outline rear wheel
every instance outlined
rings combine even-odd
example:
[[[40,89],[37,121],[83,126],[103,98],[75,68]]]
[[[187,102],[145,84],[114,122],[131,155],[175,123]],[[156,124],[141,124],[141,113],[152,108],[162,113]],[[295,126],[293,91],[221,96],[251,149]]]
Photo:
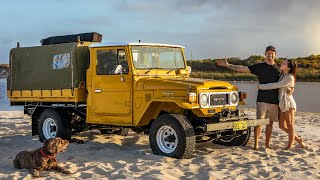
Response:
[[[216,140],[211,141],[215,144],[217,144],[225,146],[245,146],[248,142],[250,138],[251,133],[251,129],[249,127],[248,129],[243,131],[241,135],[238,135],[234,137],[223,137],[217,140]]]
[[[40,141],[43,142],[48,139],[57,137],[61,137],[63,139],[70,140],[71,138],[71,132],[68,126],[66,119],[62,117],[59,113],[52,109],[45,109],[47,110],[43,111],[39,118],[38,130],[39,136]]]
[[[186,117],[181,115],[175,114],[165,114],[158,117],[151,125],[149,134],[150,146],[154,154],[171,157],[176,158],[190,158],[195,148],[195,135],[194,130],[190,122],[186,118]]]

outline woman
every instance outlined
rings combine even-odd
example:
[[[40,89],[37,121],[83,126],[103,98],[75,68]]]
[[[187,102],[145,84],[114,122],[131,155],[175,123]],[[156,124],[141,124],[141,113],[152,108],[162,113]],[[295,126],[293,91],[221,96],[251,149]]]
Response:
[[[294,99],[292,95],[288,95],[286,92],[288,88],[290,88],[294,87],[295,83],[295,78],[297,69],[297,65],[291,60],[286,60],[282,62],[280,69],[282,72],[279,82],[274,83],[262,84],[258,85],[258,89],[262,90],[279,89],[279,105],[280,109],[279,120],[279,124],[280,128],[286,132],[289,136],[289,141],[287,147],[284,149],[290,149],[292,146],[294,142],[295,139],[303,149],[305,146],[302,139],[295,134],[294,129],[294,114],[296,110],[296,104]]]

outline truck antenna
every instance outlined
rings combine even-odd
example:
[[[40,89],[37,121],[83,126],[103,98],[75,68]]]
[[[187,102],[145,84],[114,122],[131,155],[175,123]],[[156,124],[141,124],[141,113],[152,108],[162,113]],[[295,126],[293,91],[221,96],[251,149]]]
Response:
[[[192,49],[191,52],[191,61],[193,59],[192,54]]]

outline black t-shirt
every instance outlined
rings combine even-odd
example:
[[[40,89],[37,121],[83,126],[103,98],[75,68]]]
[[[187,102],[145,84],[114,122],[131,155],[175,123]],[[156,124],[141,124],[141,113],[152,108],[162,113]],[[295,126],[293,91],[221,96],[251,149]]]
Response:
[[[247,67],[250,69],[251,73],[257,76],[260,84],[264,84],[278,82],[278,81],[280,77],[280,71],[278,66],[276,65],[278,64],[270,65],[265,62],[264,63],[260,63]],[[271,90],[260,90],[258,91],[257,102],[263,102],[273,104],[277,104],[279,103],[278,96],[278,89],[275,89]]]

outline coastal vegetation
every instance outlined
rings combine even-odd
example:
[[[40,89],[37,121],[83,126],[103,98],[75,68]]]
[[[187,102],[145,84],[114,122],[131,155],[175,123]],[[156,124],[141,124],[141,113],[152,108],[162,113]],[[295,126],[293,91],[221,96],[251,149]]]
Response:
[[[8,69],[9,67],[9,65],[7,64],[0,64],[0,68],[3,69]]]

